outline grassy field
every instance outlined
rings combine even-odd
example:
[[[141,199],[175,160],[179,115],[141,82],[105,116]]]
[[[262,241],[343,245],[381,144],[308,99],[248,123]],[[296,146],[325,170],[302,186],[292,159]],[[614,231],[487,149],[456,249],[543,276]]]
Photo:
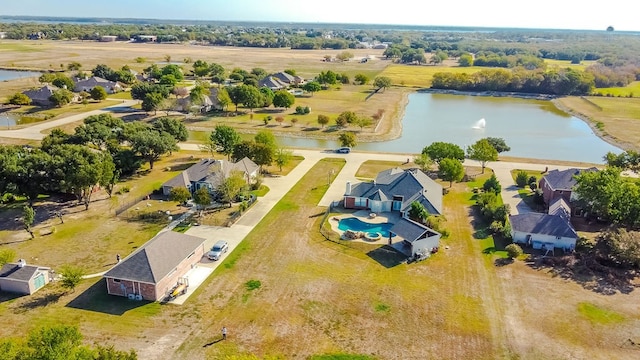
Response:
[[[566,60],[544,59],[545,64],[546,63],[548,68],[558,67],[559,68],[572,68],[578,70],[583,70],[590,65],[591,65],[597,62],[593,61],[583,61],[579,64],[572,64],[570,60]]]
[[[640,98],[587,97],[566,97],[555,100],[559,106],[580,117],[587,120],[604,138],[616,143],[625,148],[640,149]]]
[[[624,87],[599,88],[594,89],[594,92],[605,96],[624,97],[640,97],[640,81],[635,81]]]
[[[385,76],[389,77],[394,85],[404,86],[408,87],[425,88],[430,87],[433,74],[440,72],[467,73],[473,73],[486,68],[480,67],[460,67],[419,65],[411,65],[391,64],[384,69],[380,76]]]

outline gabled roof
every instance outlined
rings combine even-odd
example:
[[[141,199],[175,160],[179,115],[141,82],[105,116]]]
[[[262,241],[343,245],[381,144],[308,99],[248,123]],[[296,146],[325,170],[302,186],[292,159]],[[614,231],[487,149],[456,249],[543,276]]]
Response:
[[[27,90],[22,93],[27,96],[32,100],[49,101],[49,97],[52,95],[54,91],[59,90],[59,88],[55,86],[51,85],[46,85],[40,88]]]
[[[99,77],[94,76],[87,79],[76,79],[75,84],[76,88],[83,87],[90,87],[101,86],[105,87],[106,86],[112,88],[119,86],[117,83],[100,77]]]
[[[558,237],[577,238],[578,236],[576,232],[571,225],[570,222],[561,216],[538,213],[526,213],[510,216],[509,217],[512,229],[519,232],[554,236]]]
[[[269,88],[273,90],[283,89],[288,87],[288,85],[277,78],[272,76],[269,76],[259,81],[258,86],[259,87],[265,87]]]
[[[295,76],[292,75],[285,72],[279,72],[272,75],[272,76],[276,78],[282,82],[289,84],[295,83],[296,79]]]
[[[232,167],[231,171],[240,171],[244,173],[246,175],[250,175],[257,171],[259,167],[257,164],[247,157],[244,157],[244,158],[233,164],[232,163]]]
[[[562,171],[555,169],[548,172],[543,178],[548,185],[554,190],[571,191],[576,184],[577,183],[574,176],[578,175],[582,172],[589,171],[598,171],[598,169],[594,167],[586,169],[573,168]]]
[[[400,221],[396,222],[392,228],[389,231],[401,237],[406,241],[413,242],[422,238],[440,235],[439,233],[433,230],[428,227],[408,219],[402,218]]]
[[[374,182],[366,182],[355,184],[352,188],[350,196],[360,197],[375,200],[390,200],[396,197],[401,197],[403,202],[401,207],[403,211],[408,208],[413,201],[419,201],[431,214],[441,214],[443,209],[442,204],[442,187],[428,176],[418,169],[409,169],[405,170],[398,168],[394,168],[380,172],[377,176]]]
[[[193,165],[181,173],[177,175],[173,178],[164,183],[163,186],[175,187],[184,186],[188,186],[193,182],[197,182],[202,181],[209,176],[212,171],[212,167],[218,162],[218,160],[212,159],[204,159]]]
[[[553,200],[549,207],[548,214],[551,215],[557,215],[563,217],[567,221],[569,221],[571,212],[571,208],[567,203],[561,196]]]
[[[202,245],[205,239],[172,231],[165,231],[151,239],[135,252],[128,256],[104,275],[105,277],[149,283],[155,284],[165,277],[193,252]]]
[[[13,280],[18,281],[28,282],[39,270],[49,270],[49,268],[31,265],[25,265],[21,267],[16,263],[6,263],[0,270],[0,278],[4,278]]]

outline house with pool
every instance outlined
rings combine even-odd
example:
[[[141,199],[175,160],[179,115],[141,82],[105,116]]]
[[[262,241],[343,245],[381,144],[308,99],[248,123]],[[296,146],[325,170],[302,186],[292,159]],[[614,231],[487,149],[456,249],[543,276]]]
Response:
[[[442,214],[443,194],[442,186],[437,183],[418,168],[408,169],[394,168],[380,172],[372,182],[362,182],[354,184],[347,182],[344,197],[344,209],[366,209],[373,213],[388,212],[398,212],[406,219],[412,203],[416,201],[422,204],[429,214],[438,215]]]

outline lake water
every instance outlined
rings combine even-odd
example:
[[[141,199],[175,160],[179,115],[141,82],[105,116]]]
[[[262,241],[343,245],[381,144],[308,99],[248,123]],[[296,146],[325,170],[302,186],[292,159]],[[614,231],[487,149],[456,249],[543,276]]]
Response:
[[[403,121],[403,130],[400,139],[382,142],[358,143],[356,150],[398,153],[420,153],[425,146],[437,141],[454,143],[464,148],[485,137],[503,137],[512,150],[503,154],[508,156],[556,160],[578,161],[596,163],[603,163],[603,156],[608,152],[620,153],[622,150],[598,138],[584,121],[560,111],[549,101],[523,99],[422,93],[410,94]],[[334,148],[338,147],[338,141],[289,138],[280,138],[282,144],[290,147]],[[484,118],[484,127],[478,125]]]
[[[38,77],[43,74],[39,72],[25,71],[8,70],[0,69],[0,81],[14,80],[15,79],[31,77]]]

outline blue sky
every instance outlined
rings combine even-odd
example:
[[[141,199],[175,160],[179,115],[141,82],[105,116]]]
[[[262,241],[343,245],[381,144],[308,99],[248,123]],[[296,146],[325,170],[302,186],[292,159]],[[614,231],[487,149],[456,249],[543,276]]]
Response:
[[[509,0],[371,0],[367,1],[359,0],[116,0],[102,1],[80,0],[2,0],[1,15],[9,15],[139,18],[216,20],[357,23],[463,26],[513,27],[604,30],[611,24],[616,30],[637,31],[640,27],[635,11],[629,6],[634,2],[615,0],[598,3],[586,1],[548,0],[539,0],[528,2]]]

